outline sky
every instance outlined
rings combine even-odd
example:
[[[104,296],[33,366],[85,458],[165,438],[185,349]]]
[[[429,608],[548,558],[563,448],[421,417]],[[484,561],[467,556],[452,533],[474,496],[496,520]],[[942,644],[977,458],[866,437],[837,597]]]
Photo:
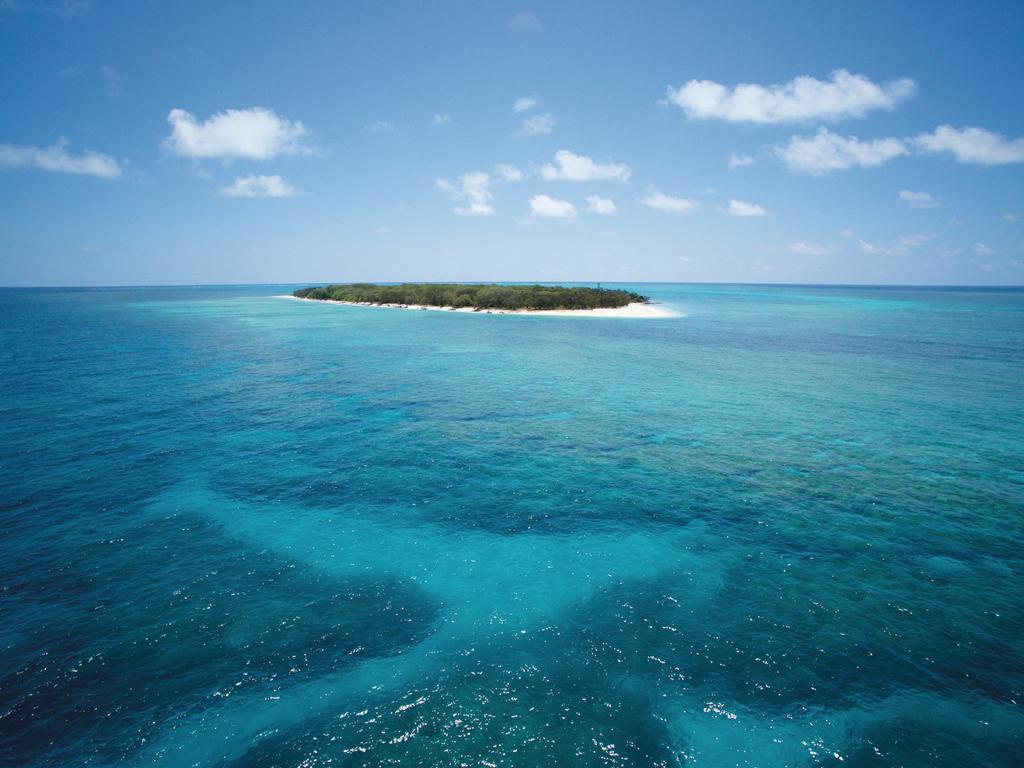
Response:
[[[1024,4],[1017,2],[535,2],[158,2],[151,0],[0,0],[0,286],[298,283],[424,280],[1024,285]]]

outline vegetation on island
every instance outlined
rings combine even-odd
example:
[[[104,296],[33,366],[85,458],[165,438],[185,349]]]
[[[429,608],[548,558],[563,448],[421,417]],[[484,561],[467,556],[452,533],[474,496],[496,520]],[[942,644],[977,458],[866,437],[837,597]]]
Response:
[[[622,307],[635,302],[647,302],[648,298],[635,292],[602,288],[529,285],[410,283],[392,285],[357,283],[331,285],[296,290],[293,295],[299,298],[377,304],[420,305],[459,308],[521,310],[575,310]]]

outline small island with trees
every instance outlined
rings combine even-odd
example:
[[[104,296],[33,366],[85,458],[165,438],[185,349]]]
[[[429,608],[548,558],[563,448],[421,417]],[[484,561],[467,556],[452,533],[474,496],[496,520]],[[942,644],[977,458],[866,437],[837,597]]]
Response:
[[[651,299],[636,292],[606,288],[513,284],[412,283],[392,284],[351,283],[306,288],[295,291],[292,296],[299,299],[368,306],[380,306],[413,309],[440,309],[497,313],[582,314],[612,315],[622,312],[624,316],[669,316],[673,314],[649,306]]]

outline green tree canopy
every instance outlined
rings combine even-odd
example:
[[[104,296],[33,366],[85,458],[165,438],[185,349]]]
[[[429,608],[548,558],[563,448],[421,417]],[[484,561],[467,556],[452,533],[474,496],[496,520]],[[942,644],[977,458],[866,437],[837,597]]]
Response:
[[[413,283],[391,285],[355,283],[306,288],[293,292],[297,298],[380,304],[410,304],[459,308],[470,307],[477,309],[520,309],[533,310],[614,308],[637,302],[648,302],[648,297],[630,291],[596,288],[531,285]]]

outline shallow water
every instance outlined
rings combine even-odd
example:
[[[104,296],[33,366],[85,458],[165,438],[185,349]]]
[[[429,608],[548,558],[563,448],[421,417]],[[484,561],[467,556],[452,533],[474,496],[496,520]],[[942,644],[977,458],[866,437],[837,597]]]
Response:
[[[263,766],[492,765],[921,766],[1018,765],[1024,744],[1024,517],[1024,295],[1022,291],[653,285],[639,288],[685,316],[655,320],[465,315],[322,305],[274,298],[284,287],[0,291],[0,763],[21,766]]]

